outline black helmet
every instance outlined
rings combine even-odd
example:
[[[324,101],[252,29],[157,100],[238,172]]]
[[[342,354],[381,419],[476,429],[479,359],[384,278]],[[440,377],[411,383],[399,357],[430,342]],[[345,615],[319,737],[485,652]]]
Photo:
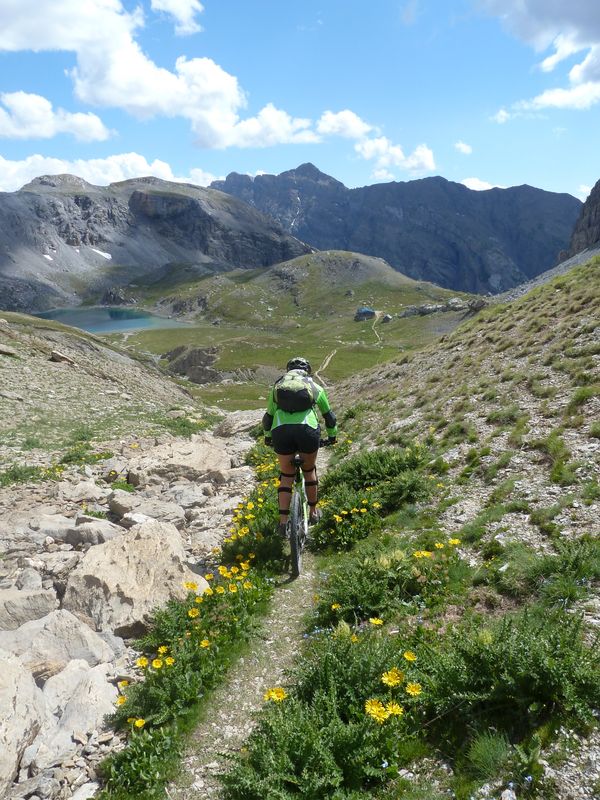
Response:
[[[307,359],[300,357],[294,357],[288,361],[286,368],[287,371],[297,369],[305,371],[307,374],[311,374],[312,370],[311,366]]]

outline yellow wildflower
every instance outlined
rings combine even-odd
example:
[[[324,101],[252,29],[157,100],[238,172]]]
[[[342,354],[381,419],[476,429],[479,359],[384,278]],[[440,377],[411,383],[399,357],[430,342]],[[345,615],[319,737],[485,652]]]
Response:
[[[373,719],[380,724],[381,724],[388,718],[389,714],[384,705],[378,699],[368,699],[365,703],[365,712]]]
[[[219,565],[218,568],[218,572],[223,576],[227,574],[228,573],[228,569],[227,567],[223,565]]]
[[[145,724],[146,724],[144,719],[140,718],[137,718],[134,723],[135,727],[139,728],[139,729],[143,728]]]
[[[194,601],[196,604],[200,604],[203,603],[203,597],[201,596],[197,596]]]
[[[216,592],[219,594],[223,594],[225,591],[224,587],[222,586],[217,586],[216,588]]]
[[[239,571],[239,567],[235,566],[233,566],[230,568],[230,572],[233,574],[237,574]]]
[[[118,697],[116,701],[116,705],[120,706],[124,704],[126,701],[126,697],[121,695],[121,696]]]
[[[195,618],[199,616],[199,609],[195,608],[192,608],[188,610],[188,616],[191,618]]]
[[[340,609],[341,607],[340,603],[336,603],[338,602],[331,604],[331,610],[333,610],[335,611]]]
[[[157,670],[162,668],[163,667],[163,663],[162,659],[157,658],[152,660],[152,667]]]
[[[461,544],[461,540],[457,538],[452,538],[449,540],[449,544],[453,546],[456,546]]]
[[[409,650],[408,650],[403,653],[403,657],[409,662],[413,662],[417,660],[417,656],[416,655],[413,651]]]
[[[171,666],[175,663],[175,659],[173,657],[169,656],[165,658],[165,663],[167,666]]]
[[[381,503],[380,503],[376,501],[372,504],[375,509],[377,509],[381,508]]]
[[[281,702],[288,697],[287,693],[283,687],[274,687],[266,691],[264,695],[264,700],[267,701]]]
[[[255,507],[253,502],[248,502],[246,506],[247,509],[250,510],[254,509],[254,507]]]
[[[213,589],[209,586],[205,588],[203,594],[209,596],[213,595],[214,593]]]
[[[251,582],[247,581],[246,580],[243,584],[243,588],[245,589],[249,589],[253,588],[253,584]]]
[[[141,668],[143,668],[147,667],[149,662],[148,659],[144,655],[136,660],[136,665]]]
[[[383,620],[380,618],[374,617],[376,618],[369,618],[369,622],[373,625],[375,626],[379,626],[383,625]]]
[[[248,561],[241,561],[240,564],[241,569],[245,571],[250,569],[250,565]]]
[[[407,683],[406,690],[408,694],[414,697],[419,696],[422,692],[422,688],[421,684],[417,683]]]
[[[229,584],[228,588],[230,593],[235,593],[238,591],[237,586],[236,584]]]
[[[210,641],[207,639],[202,639],[200,643],[200,647],[205,648],[211,647],[210,646]]]
[[[168,646],[163,645],[158,647],[158,653],[159,655],[163,655],[167,653],[169,649]]]
[[[120,689],[124,688],[129,685],[129,681],[127,680],[122,680],[118,682],[117,685]]]
[[[349,512],[347,510],[343,510],[339,513],[344,516],[348,515]]]
[[[198,584],[194,582],[190,581],[184,583],[184,587],[189,590],[192,591],[196,591],[198,588]]]
[[[360,640],[359,639],[358,635],[354,634],[352,634],[350,638],[350,640],[352,643],[356,643]]]
[[[363,508],[360,509],[360,513],[367,513],[368,511],[368,509],[363,507]]]
[[[208,573],[204,576],[205,580],[210,581],[214,579],[214,574],[212,573]]]
[[[445,547],[444,543],[438,542],[436,542],[434,546],[435,546],[436,549],[442,549]]]
[[[340,516],[336,514],[334,516],[334,520],[338,523],[342,521],[343,518]]]
[[[403,682],[405,676],[403,672],[396,667],[392,667],[389,671],[384,672],[381,677],[381,682],[390,687],[395,687],[399,685]]]
[[[390,716],[401,716],[404,712],[403,707],[394,701],[390,701],[386,704],[385,709]]]

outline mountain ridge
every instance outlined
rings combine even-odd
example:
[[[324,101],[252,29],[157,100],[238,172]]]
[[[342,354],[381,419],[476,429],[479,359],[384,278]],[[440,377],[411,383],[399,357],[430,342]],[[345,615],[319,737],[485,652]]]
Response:
[[[245,176],[233,172],[224,180],[212,182],[211,187],[233,194],[279,222],[284,229],[318,249],[348,250],[384,258],[396,269],[416,279],[427,280],[451,289],[483,293],[504,291],[555,265],[559,253],[568,248],[572,230],[581,209],[581,202],[570,195],[547,192],[527,185],[477,192],[439,176],[404,182],[393,182],[350,189],[309,163],[276,175]]]
[[[154,177],[133,179],[102,187],[90,184],[75,175],[40,176],[16,192],[0,194],[0,293],[4,309],[31,311],[45,310],[54,306],[77,305],[83,301],[96,298],[109,288],[124,285],[159,274],[173,264],[186,264],[194,267],[199,274],[241,267],[268,266],[310,251],[310,247],[285,233],[278,224],[237,199],[212,189],[164,181]]]

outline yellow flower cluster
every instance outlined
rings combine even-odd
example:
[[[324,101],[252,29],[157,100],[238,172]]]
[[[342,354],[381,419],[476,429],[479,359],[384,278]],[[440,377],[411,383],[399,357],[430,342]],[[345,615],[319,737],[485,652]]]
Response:
[[[383,673],[381,677],[381,681],[386,685],[393,688],[398,686],[404,681],[405,677],[404,673],[396,667],[392,667],[391,669]]]
[[[384,705],[379,699],[369,699],[365,701],[365,712],[380,725],[392,716],[400,716],[404,713],[404,709],[395,701],[389,701]]]
[[[264,700],[267,701],[281,702],[287,698],[288,694],[283,687],[275,687],[267,690],[264,695]]]

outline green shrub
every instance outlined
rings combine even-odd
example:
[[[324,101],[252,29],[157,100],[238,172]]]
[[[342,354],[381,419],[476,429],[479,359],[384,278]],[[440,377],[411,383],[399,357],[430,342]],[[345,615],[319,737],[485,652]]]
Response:
[[[419,663],[420,681],[423,685],[422,706],[424,715],[434,726],[442,740],[454,736],[461,741],[475,718],[481,724],[520,738],[552,714],[560,715],[564,719],[594,720],[592,711],[600,701],[600,683],[597,678],[600,667],[600,650],[597,642],[591,646],[584,643],[581,618],[561,610],[550,613],[546,610],[528,609],[495,621],[470,618],[448,633],[437,646],[431,645]]]
[[[435,601],[449,591],[449,587],[458,583],[457,577],[464,578],[464,571],[470,570],[457,557],[454,545],[442,540],[441,533],[438,541],[431,544],[431,549],[417,549],[416,545],[392,537],[363,545],[359,551],[349,555],[334,568],[321,588],[314,614],[316,626],[335,625],[341,620],[351,623],[367,620],[372,617],[386,617],[393,612],[412,610]]]
[[[498,777],[508,765],[512,750],[511,746],[506,734],[492,731],[483,731],[475,736],[470,743],[466,756],[470,772],[481,781],[488,781]]]
[[[233,770],[223,778],[227,800],[262,800],[266,797],[352,800],[374,793],[377,787],[397,773],[399,767],[405,766],[418,750],[406,746],[407,736],[404,713],[388,714],[385,710],[391,703],[406,711],[418,703],[404,691],[404,686],[388,687],[381,682],[383,674],[395,666],[400,667],[407,663],[398,651],[398,642],[392,638],[375,634],[352,635],[343,625],[334,636],[317,637],[297,667],[297,684],[292,696],[267,706],[263,711],[258,726],[247,743],[247,752],[236,758]],[[380,722],[368,715],[365,703],[369,700],[381,705],[382,717]]]
[[[511,423],[515,423],[524,415],[517,405],[513,404],[489,413],[486,418],[487,422],[500,425],[507,425]]]
[[[379,448],[375,450],[363,451],[346,459],[340,464],[327,472],[321,481],[322,491],[326,494],[335,486],[343,484],[356,491],[364,491],[368,487],[373,487],[380,483],[388,480],[407,470],[413,470],[423,466],[426,460],[427,454],[426,449],[417,443],[412,446],[403,449],[389,448]]]
[[[370,491],[357,491],[346,484],[342,483],[331,489],[321,503],[322,511],[322,518],[312,531],[312,543],[315,548],[320,549],[346,550],[351,548],[356,542],[367,537],[381,527],[381,517],[382,503],[377,494]]]

